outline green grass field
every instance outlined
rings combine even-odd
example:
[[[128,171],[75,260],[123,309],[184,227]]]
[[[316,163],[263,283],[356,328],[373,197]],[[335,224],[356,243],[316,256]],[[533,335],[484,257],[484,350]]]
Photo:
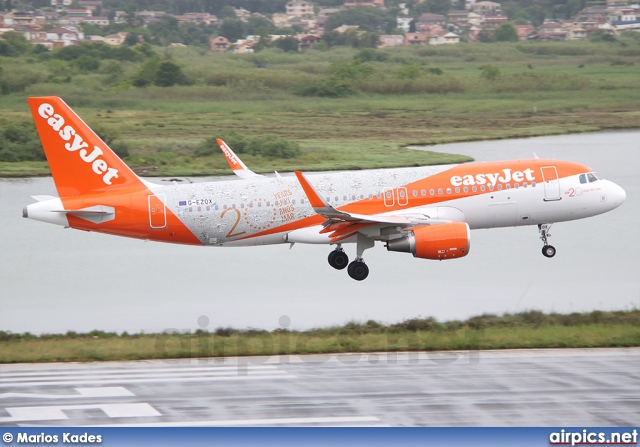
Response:
[[[303,331],[275,330],[271,332],[257,329],[241,330],[219,328],[212,332],[199,330],[194,333],[147,334],[119,334],[96,331],[85,334],[69,333],[62,335],[49,335],[13,334],[0,331],[0,363],[75,361],[98,361],[243,356],[269,356],[283,354],[313,354],[365,352],[430,351],[447,351],[528,348],[583,348],[640,346],[640,309],[631,311],[576,313],[565,315],[531,311],[504,316],[484,315],[462,321],[438,322],[431,318],[418,318],[387,326],[371,321],[364,323],[351,322],[343,326]]]
[[[382,61],[364,61],[373,68],[370,76],[345,78],[355,94],[341,98],[299,96],[296,92],[308,85],[329,79],[337,64],[350,64],[362,54],[348,48],[292,54],[272,50],[248,55],[210,54],[191,48],[162,49],[161,54],[179,64],[193,83],[187,86],[135,88],[127,80],[140,68],[138,63],[122,62],[123,72],[115,81],[110,74],[72,72],[68,83],[51,74],[61,66],[28,58],[0,58],[5,80],[25,83],[23,90],[0,97],[0,129],[12,122],[31,119],[24,99],[29,96],[60,95],[85,121],[117,133],[118,140],[127,144],[131,155],[125,160],[141,174],[171,176],[230,173],[222,155],[195,157],[194,150],[206,139],[233,131],[252,138],[272,134],[300,144],[303,154],[294,160],[244,155],[245,162],[257,172],[391,167],[464,162],[470,158],[406,150],[406,145],[509,138],[639,127],[640,116],[640,42],[632,37],[615,44],[597,44],[586,42],[498,44],[464,44],[443,47],[393,48],[374,51]],[[4,163],[0,163],[0,176],[47,175],[46,163]],[[488,79],[486,66],[494,67],[498,77]],[[441,70],[438,76],[428,70]]]

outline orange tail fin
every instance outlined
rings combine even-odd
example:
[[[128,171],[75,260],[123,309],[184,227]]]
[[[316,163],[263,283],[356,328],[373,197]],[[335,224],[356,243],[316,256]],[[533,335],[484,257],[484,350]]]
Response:
[[[144,183],[96,134],[63,100],[57,97],[36,97],[27,99],[60,197],[67,197],[110,190],[114,188],[144,188]]]

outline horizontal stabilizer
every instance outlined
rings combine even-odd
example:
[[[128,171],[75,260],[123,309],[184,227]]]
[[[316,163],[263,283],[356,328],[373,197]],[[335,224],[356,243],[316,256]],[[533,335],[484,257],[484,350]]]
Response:
[[[48,200],[55,199],[58,197],[47,195],[35,195],[30,197],[38,202],[46,201]]]
[[[108,206],[99,205],[77,210],[55,210],[54,212],[62,213],[80,218],[95,223],[102,223],[115,219],[115,209]]]

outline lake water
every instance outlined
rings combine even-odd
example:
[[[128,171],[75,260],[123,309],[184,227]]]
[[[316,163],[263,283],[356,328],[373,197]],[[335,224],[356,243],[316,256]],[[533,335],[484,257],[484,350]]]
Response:
[[[567,159],[586,164],[627,190],[627,200],[620,208],[598,217],[553,225],[551,242],[559,251],[554,259],[543,258],[536,226],[472,231],[471,253],[463,259],[441,262],[415,259],[409,254],[387,252],[380,243],[364,254],[371,274],[364,282],[353,281],[345,272],[332,269],[326,259],[330,249],[324,246],[287,245],[239,248],[195,247],[155,243],[77,231],[21,218],[21,207],[33,202],[30,195],[57,195],[51,178],[2,179],[0,187],[0,331],[51,333],[94,330],[159,332],[168,329],[195,330],[201,327],[278,328],[281,322],[291,321],[290,328],[305,329],[373,319],[387,324],[419,316],[433,316],[439,320],[460,319],[484,313],[518,312],[531,309],[562,312],[640,308],[640,130],[536,138],[436,146],[427,149],[469,155],[480,161],[528,158],[535,152],[542,158]],[[348,245],[346,250],[353,259],[356,247]]]

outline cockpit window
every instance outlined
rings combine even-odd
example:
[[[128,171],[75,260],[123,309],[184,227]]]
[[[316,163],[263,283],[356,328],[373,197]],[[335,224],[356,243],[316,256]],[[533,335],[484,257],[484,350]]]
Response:
[[[587,175],[589,182],[594,182],[598,180],[596,176],[594,174],[590,173],[588,174]]]
[[[599,180],[603,180],[602,176],[601,176],[598,174],[594,172],[593,175]]]
[[[582,174],[579,176],[579,180],[581,184],[583,184],[587,183],[586,174]]]

